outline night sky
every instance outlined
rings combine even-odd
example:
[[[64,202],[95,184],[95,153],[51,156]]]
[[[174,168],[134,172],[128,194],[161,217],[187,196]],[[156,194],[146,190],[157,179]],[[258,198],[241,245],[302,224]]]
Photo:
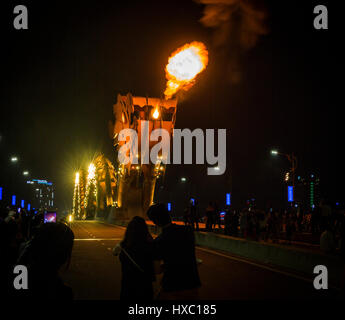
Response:
[[[344,192],[344,172],[341,154],[343,147],[343,120],[342,116],[344,84],[344,34],[343,19],[338,1],[322,1],[329,9],[329,30],[314,30],[313,23],[315,1],[278,1],[262,1],[259,6],[266,12],[264,24],[266,31],[249,50],[241,50],[231,38],[221,45],[215,43],[215,30],[204,26],[200,21],[205,5],[191,0],[178,1],[97,1],[47,1],[40,4],[36,1],[1,1],[2,77],[0,132],[1,178],[9,174],[9,159],[12,154],[19,156],[18,170],[29,169],[32,178],[46,179],[55,183],[59,209],[71,208],[74,173],[82,162],[92,158],[96,152],[102,151],[113,161],[114,155],[108,131],[108,121],[113,120],[112,109],[118,93],[144,96],[161,97],[165,87],[164,67],[170,54],[181,45],[195,40],[204,42],[209,49],[209,66],[198,79],[194,87],[181,98],[178,105],[176,128],[228,128],[228,164],[225,176],[207,177],[204,165],[169,166],[165,182],[170,192],[178,187],[178,179],[184,175],[195,185],[197,195],[205,199],[222,197],[231,184],[234,204],[241,207],[245,200],[254,196],[262,207],[270,200],[278,202],[282,199],[282,179],[290,164],[283,158],[274,158],[269,154],[272,147],[284,152],[295,152],[299,161],[297,174],[304,176],[313,173],[320,176],[322,195],[333,201],[342,201]],[[13,26],[13,7],[17,4],[25,4],[29,12],[29,30],[15,30]]]

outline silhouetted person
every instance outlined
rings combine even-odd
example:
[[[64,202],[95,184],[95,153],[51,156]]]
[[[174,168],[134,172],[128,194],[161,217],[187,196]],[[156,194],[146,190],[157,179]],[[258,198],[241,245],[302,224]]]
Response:
[[[231,212],[229,208],[227,208],[225,212],[224,221],[224,234],[229,235],[231,235],[231,231],[232,217],[233,213]]]
[[[180,299],[195,299],[198,295],[198,288],[201,284],[196,263],[194,234],[191,227],[181,226],[176,225],[171,222],[171,218],[164,204],[154,204],[148,210],[147,215],[153,223],[162,228],[161,234],[153,241],[154,245],[154,254],[156,259],[164,262],[163,268],[162,289],[158,298],[161,300]]]
[[[199,220],[198,211],[197,207],[196,200],[190,200],[190,208],[191,225],[194,231],[195,228],[197,232],[198,230],[199,232]]]
[[[329,204],[327,203],[323,200],[320,201],[321,215],[321,220],[320,224],[321,228],[321,232],[325,231],[328,226],[329,222],[330,224],[332,214],[332,210]]]
[[[66,225],[61,223],[47,223],[39,226],[35,232],[33,238],[26,243],[18,259],[17,264],[26,266],[28,270],[28,290],[19,290],[20,297],[34,299],[41,299],[54,301],[59,300],[73,300],[73,293],[72,289],[64,284],[58,273],[60,268],[64,265],[68,267],[70,262],[74,239],[73,231]]]
[[[190,213],[189,209],[188,208],[187,206],[184,210],[184,220],[185,226],[187,226],[191,224]]]
[[[208,231],[212,231],[213,222],[214,208],[213,203],[214,202],[210,201],[208,207],[206,209],[206,230]]]
[[[292,213],[287,213],[286,218],[286,238],[288,242],[288,244],[291,244],[292,238],[295,231],[295,222]]]
[[[212,222],[213,223],[212,228],[215,229],[216,229],[216,225],[218,224],[218,228],[221,229],[220,220],[220,212],[218,208],[218,206],[216,202],[214,202],[213,206],[214,208]]]
[[[123,300],[134,301],[153,300],[153,288],[152,283],[155,279],[153,263],[153,248],[152,239],[145,221],[142,217],[135,216],[129,223],[127,227],[123,241],[118,246],[114,248],[114,255],[118,255],[121,263],[122,274],[120,299]]]
[[[325,232],[324,230],[320,237],[320,250],[326,253],[334,253],[336,248],[336,243],[335,239],[334,234],[332,231],[332,229],[328,223],[325,227]]]
[[[248,213],[247,209],[243,209],[240,215],[240,227],[241,237],[247,238],[248,222]]]

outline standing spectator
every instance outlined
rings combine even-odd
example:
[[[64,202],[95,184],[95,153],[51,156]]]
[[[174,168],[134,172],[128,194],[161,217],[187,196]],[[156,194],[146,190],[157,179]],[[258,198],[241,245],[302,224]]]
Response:
[[[239,215],[237,211],[233,210],[231,217],[231,235],[236,236],[238,235],[239,217]]]
[[[190,206],[189,210],[190,212],[191,223],[193,230],[199,231],[199,220],[197,204],[195,199],[191,199],[190,202]]]
[[[247,231],[248,223],[247,218],[248,220],[248,214],[247,209],[243,209],[240,215],[240,227],[241,237],[247,238]]]
[[[334,235],[329,224],[325,226],[325,231],[321,234],[320,241],[320,250],[326,253],[334,253],[336,248]]]
[[[224,234],[229,235],[231,235],[232,220],[232,216],[233,214],[228,207],[225,212],[224,221]]]
[[[213,202],[211,201],[210,200],[208,207],[206,209],[206,230],[208,231],[212,231],[214,210]]]
[[[220,220],[220,214],[217,203],[215,201],[214,203],[214,208],[212,221],[213,223],[213,229],[216,229],[216,225],[218,224],[218,228],[221,229]]]
[[[287,213],[286,226],[286,237],[289,245],[290,243],[291,245],[292,238],[295,231],[295,221],[293,216],[293,212],[289,212],[291,213]]]
[[[140,300],[140,301],[153,300],[153,286],[152,284],[155,279],[153,260],[153,240],[149,232],[145,221],[142,217],[135,216],[129,223],[127,227],[123,241],[118,245],[120,246],[114,248],[114,255],[118,255],[121,262],[122,277],[121,282],[121,290],[120,299],[129,301]]]
[[[321,226],[320,231],[323,232],[326,228],[330,227],[328,225],[330,222],[332,211],[331,207],[324,201],[326,200],[321,200],[320,204],[321,212]]]
[[[187,226],[191,224],[190,213],[190,212],[187,207],[186,209],[185,207],[184,212],[184,220],[185,226]]]
[[[154,255],[156,260],[163,260],[164,264],[163,267],[162,290],[158,298],[163,300],[180,299],[184,299],[193,300],[198,298],[198,289],[201,285],[197,266],[197,262],[195,254],[195,243],[194,234],[191,227],[179,226],[171,222],[171,218],[164,204],[156,204],[149,207],[147,214],[150,220],[156,225],[162,228],[162,233],[153,241],[154,249]]]
[[[315,208],[314,212],[311,213],[311,231],[314,236],[317,234],[319,234],[320,230],[321,212],[321,205],[320,205]]]

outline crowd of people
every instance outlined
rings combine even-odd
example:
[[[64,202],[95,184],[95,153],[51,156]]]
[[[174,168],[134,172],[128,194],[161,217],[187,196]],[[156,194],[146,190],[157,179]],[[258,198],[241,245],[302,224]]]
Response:
[[[299,207],[291,206],[285,210],[275,210],[271,209],[265,210],[258,209],[253,206],[247,206],[241,210],[235,210],[229,207],[223,210],[219,210],[217,203],[212,201],[208,205],[203,216],[200,215],[195,205],[190,205],[185,209],[184,218],[184,223],[191,226],[196,230],[200,230],[200,222],[204,221],[205,231],[212,232],[222,232],[227,235],[258,241],[278,242],[279,240],[283,240],[290,245],[294,240],[297,243],[309,243],[320,244],[321,250],[330,253],[334,252],[338,249],[343,255],[345,250],[345,213],[343,209],[333,209],[329,204],[322,200],[319,205],[312,210],[303,210]]]
[[[122,268],[121,297],[122,300],[150,300],[154,299],[163,300],[168,300],[185,299],[194,300],[198,298],[198,289],[201,285],[198,269],[198,261],[195,255],[195,249],[194,234],[192,228],[181,226],[172,222],[169,212],[164,204],[155,204],[150,207],[147,213],[148,218],[157,226],[161,228],[161,232],[154,240],[150,235],[147,225],[144,219],[140,217],[134,217],[129,223],[126,230],[124,239],[114,249],[114,255],[119,256]],[[154,290],[153,284],[156,280],[160,273],[162,278],[158,287]]]
[[[62,222],[54,223],[43,223],[43,214],[38,212],[36,215],[31,211],[27,211],[23,209],[7,207],[0,210],[0,250],[1,254],[0,267],[0,293],[10,298],[18,299],[57,298],[61,300],[69,300],[73,299],[73,293],[72,289],[65,285],[59,275],[59,271],[63,266],[68,267],[72,251],[74,239],[73,231],[69,228],[67,224]],[[27,268],[28,278],[28,284],[21,283],[29,288],[27,290],[16,290],[14,284],[15,278],[19,275],[14,272],[16,265],[22,265]],[[22,278],[20,282],[26,282]]]
[[[194,230],[199,228],[199,217],[195,216],[198,210],[188,210],[195,215],[193,219],[185,221],[188,226],[183,226],[173,223],[171,216],[164,204],[155,204],[150,207],[147,213],[148,218],[162,231],[154,240],[149,231],[145,219],[137,216],[129,222],[123,239],[112,251],[120,259],[122,269],[121,300],[153,300],[188,299],[193,300],[198,298],[198,289],[201,285],[198,270],[198,260],[195,255]],[[42,213],[33,214],[24,210],[2,208],[0,218],[0,247],[1,253],[0,272],[0,287],[9,296],[15,298],[57,298],[61,300],[73,300],[73,290],[64,284],[59,275],[59,270],[64,267],[68,268],[72,253],[74,234],[66,222],[44,223]],[[205,218],[206,231],[222,230],[227,235],[260,241],[277,240],[284,232],[286,239],[291,240],[296,232],[308,232],[320,235],[320,246],[323,251],[332,253],[338,248],[344,257],[345,216],[343,210],[335,211],[328,205],[322,202],[312,214],[298,210],[294,206],[283,212],[270,210],[267,212],[250,207],[245,208],[239,212],[228,208],[222,218],[215,202],[210,202],[206,209]],[[13,286],[15,275],[13,271],[16,265],[26,265],[29,275],[28,290],[15,290]],[[153,289],[159,274],[162,278],[157,290]],[[194,201],[191,206],[196,206]]]
[[[121,300],[139,301],[143,300],[148,301],[155,299],[163,300],[184,299],[198,299],[198,289],[201,285],[198,270],[198,261],[195,254],[194,234],[192,228],[177,225],[172,222],[170,214],[164,204],[155,204],[150,207],[147,213],[148,218],[163,231],[154,240],[149,232],[145,219],[138,216],[134,217],[128,224],[124,238],[113,250],[115,256],[119,257],[122,269]],[[44,223],[42,214],[38,213],[34,215],[27,211],[9,208],[2,208],[0,218],[0,250],[1,254],[0,271],[0,282],[1,294],[16,299],[44,299],[73,300],[73,289],[65,285],[59,275],[59,271],[63,268],[69,268],[74,240],[74,234],[66,222],[61,221],[54,223]],[[25,290],[17,290],[14,285],[17,275],[14,271],[18,265],[27,267],[28,279]],[[161,279],[155,291],[153,283],[158,283],[157,278],[159,274]]]

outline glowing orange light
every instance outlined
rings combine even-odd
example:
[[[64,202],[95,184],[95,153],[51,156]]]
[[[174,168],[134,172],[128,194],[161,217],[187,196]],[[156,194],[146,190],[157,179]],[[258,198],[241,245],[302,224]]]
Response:
[[[158,119],[159,115],[159,113],[158,109],[155,109],[154,114],[153,112],[153,117],[154,119]]]
[[[169,58],[168,63],[166,67],[166,73],[167,83],[165,92],[164,92],[166,99],[171,98],[178,91],[182,89],[186,91],[190,89],[194,84],[196,76],[203,71],[206,67],[208,63],[208,52],[204,44],[200,42],[192,42],[181,47],[174,52]]]

